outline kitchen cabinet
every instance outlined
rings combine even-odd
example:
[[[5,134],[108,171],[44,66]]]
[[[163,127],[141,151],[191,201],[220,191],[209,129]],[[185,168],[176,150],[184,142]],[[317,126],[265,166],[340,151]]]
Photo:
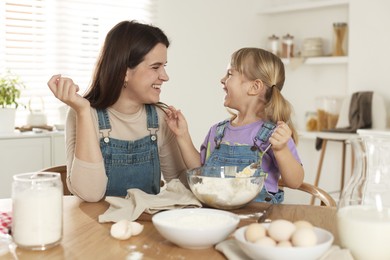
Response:
[[[0,198],[11,197],[11,192],[12,176],[15,174],[36,171],[53,165],[64,164],[66,159],[65,152],[64,132],[53,132],[51,133],[17,133],[4,135],[0,135]]]

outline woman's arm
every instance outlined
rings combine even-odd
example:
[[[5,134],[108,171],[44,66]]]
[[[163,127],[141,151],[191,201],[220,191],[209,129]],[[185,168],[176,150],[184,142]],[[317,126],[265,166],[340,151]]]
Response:
[[[89,101],[77,93],[79,89],[78,85],[74,84],[73,79],[62,77],[59,75],[55,75],[49,80],[48,85],[55,96],[57,98],[72,108],[74,112],[73,116],[68,116],[66,129],[67,133],[67,163],[69,178],[70,190],[76,195],[87,201],[98,201],[104,196],[107,180],[102,182],[103,174],[90,174],[75,166],[73,162],[76,158],[80,161],[93,165],[103,163],[103,159],[101,153],[97,135],[93,120]],[[103,169],[104,178],[107,178]]]

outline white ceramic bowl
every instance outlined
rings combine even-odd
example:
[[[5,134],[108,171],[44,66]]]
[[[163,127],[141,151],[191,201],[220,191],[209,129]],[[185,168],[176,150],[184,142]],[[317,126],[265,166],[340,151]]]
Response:
[[[317,236],[317,245],[310,247],[269,247],[265,246],[257,245],[251,242],[248,242],[245,238],[245,231],[248,226],[245,226],[240,228],[235,231],[234,236],[243,252],[251,258],[254,259],[278,259],[301,260],[311,260],[320,258],[331,246],[333,242],[334,238],[332,234],[328,231],[320,228],[314,227],[314,230]],[[270,224],[262,224],[267,227]]]
[[[190,170],[187,173],[187,179],[190,187],[194,195],[204,204],[210,207],[221,209],[236,209],[244,206],[253,200],[260,192],[263,187],[265,179],[265,174],[258,176],[241,176],[237,177],[237,173],[241,172],[243,167],[240,168],[235,166],[223,166],[221,167],[201,167]]]
[[[230,212],[215,209],[199,208],[188,208],[186,209],[176,209],[159,212],[152,217],[152,222],[160,234],[169,241],[183,248],[196,249],[202,249],[211,247],[227,238],[236,228],[239,222],[239,218],[237,215]]]

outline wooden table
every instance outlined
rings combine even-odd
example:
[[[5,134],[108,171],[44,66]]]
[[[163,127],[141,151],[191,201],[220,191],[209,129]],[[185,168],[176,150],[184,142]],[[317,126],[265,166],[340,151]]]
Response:
[[[137,221],[144,225],[144,231],[139,235],[123,241],[114,239],[110,235],[110,228],[113,223],[106,223],[102,224],[98,222],[98,216],[104,213],[110,204],[104,201],[93,203],[84,202],[74,196],[65,196],[64,201],[63,238],[60,245],[45,251],[33,251],[17,249],[17,254],[20,260],[27,259],[91,259],[95,260],[104,259],[126,259],[127,256],[143,254],[143,259],[225,259],[224,255],[213,248],[198,250],[192,250],[181,248],[169,242],[162,237],[154,227],[151,221],[151,216],[147,214],[142,214]],[[338,244],[338,239],[335,220],[336,208],[305,205],[276,205],[273,210],[269,218],[273,219],[284,218],[292,221],[304,219],[311,222],[316,226],[327,229],[335,235],[335,244]],[[251,203],[245,207],[237,210],[232,211],[236,213],[249,213],[261,211],[266,208],[269,204],[259,203]],[[9,211],[11,206],[11,199],[0,199],[0,211]],[[239,226],[243,226],[255,221],[256,220],[241,220]],[[10,253],[1,259],[13,259]]]

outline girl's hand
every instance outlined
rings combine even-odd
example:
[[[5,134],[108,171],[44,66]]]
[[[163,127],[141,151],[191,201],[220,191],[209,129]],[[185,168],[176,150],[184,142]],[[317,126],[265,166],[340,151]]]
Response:
[[[270,143],[272,144],[272,148],[274,151],[278,151],[283,149],[283,148],[287,147],[287,144],[292,135],[292,131],[286,123],[282,121],[277,121],[277,126],[275,130],[269,139]]]
[[[180,137],[188,133],[188,126],[186,120],[184,116],[181,112],[180,110],[176,110],[173,106],[168,106],[168,108],[166,111],[167,117],[166,115],[165,119],[169,127],[172,131],[177,137]]]
[[[55,96],[55,97],[71,107],[77,112],[85,108],[90,107],[89,101],[77,93],[79,90],[79,86],[73,82],[73,80],[69,78],[63,77],[60,75],[55,75],[50,78],[47,84]]]

